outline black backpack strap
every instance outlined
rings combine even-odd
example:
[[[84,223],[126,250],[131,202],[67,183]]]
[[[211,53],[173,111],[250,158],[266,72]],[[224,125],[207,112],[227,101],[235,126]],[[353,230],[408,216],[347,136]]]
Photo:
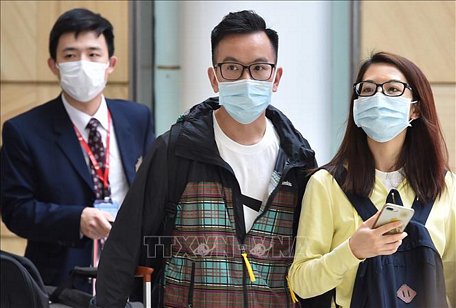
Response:
[[[177,211],[177,205],[184,190],[187,183],[187,179],[189,166],[189,161],[185,159],[181,159],[176,156],[176,147],[178,138],[182,130],[184,123],[184,118],[180,118],[171,128],[169,134],[167,157],[168,183],[167,202],[165,208],[165,217],[163,225],[163,230],[161,235],[166,237],[164,242],[166,249],[166,255],[169,256],[169,250],[171,242],[171,236],[175,226],[175,222]]]
[[[175,224],[178,203],[187,183],[190,161],[176,156],[176,149],[177,141],[183,127],[185,118],[181,117],[175,124],[171,126],[168,137],[167,160],[167,192],[166,203],[164,209],[164,216],[160,234],[162,238],[159,246],[164,250],[158,253],[156,263],[153,267],[157,270],[154,275],[154,282],[152,287],[153,307],[159,307],[163,306],[163,290],[164,266],[166,259],[170,257],[172,252],[171,249],[173,243],[172,236]]]
[[[365,221],[375,214],[377,211],[377,209],[370,200],[369,198],[356,195],[348,193],[345,193],[347,197],[362,219]]]
[[[412,219],[422,224],[422,225],[426,225],[425,224],[433,206],[434,200],[426,203],[418,201],[416,198],[412,206],[415,212]]]
[[[342,183],[344,182],[347,172],[345,168],[339,175],[333,176],[336,181],[341,189],[347,197],[350,202],[364,221],[368,219],[377,212],[377,208],[375,206],[370,200],[369,198],[353,194],[343,191],[342,187]]]

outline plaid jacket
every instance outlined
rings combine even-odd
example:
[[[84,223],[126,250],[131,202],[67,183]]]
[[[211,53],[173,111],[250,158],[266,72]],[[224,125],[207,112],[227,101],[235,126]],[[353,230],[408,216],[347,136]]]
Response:
[[[286,281],[286,275],[294,254],[294,239],[303,191],[306,183],[305,170],[316,167],[314,153],[307,142],[280,111],[269,105],[265,115],[271,120],[280,139],[280,149],[271,182],[275,187],[267,202],[260,210],[260,214],[249,232],[245,231],[240,189],[231,167],[220,157],[214,138],[212,112],[219,107],[217,99],[209,99],[191,109],[177,125],[182,125],[175,147],[175,154],[178,160],[187,160],[186,185],[178,203],[170,254],[167,258],[160,284],[163,291],[162,305],[166,307],[288,307],[293,305]],[[125,270],[133,271],[138,262],[147,264],[147,259],[153,258],[155,250],[147,245],[147,238],[159,236],[166,201],[167,183],[166,159],[168,135],[164,135],[158,138],[130,190],[118,216],[102,255],[97,283],[97,301],[99,305],[113,307],[117,304],[122,305],[126,298],[125,288],[130,284],[128,278],[122,276]],[[118,302],[114,302],[111,296],[118,298]]]

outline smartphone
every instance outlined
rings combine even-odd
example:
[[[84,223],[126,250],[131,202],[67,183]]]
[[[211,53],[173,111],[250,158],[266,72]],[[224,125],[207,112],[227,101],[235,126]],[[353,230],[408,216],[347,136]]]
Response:
[[[394,234],[403,232],[409,222],[414,214],[414,210],[410,208],[406,208],[403,206],[390,203],[386,203],[383,207],[380,214],[374,224],[373,228],[377,228],[388,223],[396,221],[400,221],[403,222],[401,226],[390,231],[385,234]]]

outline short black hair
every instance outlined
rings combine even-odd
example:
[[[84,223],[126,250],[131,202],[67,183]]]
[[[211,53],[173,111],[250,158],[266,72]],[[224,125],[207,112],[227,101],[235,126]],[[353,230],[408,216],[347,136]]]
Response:
[[[114,40],[113,27],[111,23],[100,15],[83,8],[75,8],[64,13],[57,19],[50,33],[49,46],[49,52],[52,59],[56,60],[56,52],[59,39],[63,34],[74,32],[76,38],[81,32],[92,31],[96,32],[97,36],[103,34],[107,43],[109,58],[114,54]]]
[[[276,59],[275,60],[277,63],[278,51],[278,35],[276,31],[266,27],[265,20],[260,16],[251,10],[242,10],[244,11],[231,12],[223,18],[221,22],[212,30],[211,39],[212,61],[214,66],[216,64],[215,53],[217,47],[221,40],[225,37],[232,34],[247,34],[257,32],[265,32],[269,39],[275,52]]]

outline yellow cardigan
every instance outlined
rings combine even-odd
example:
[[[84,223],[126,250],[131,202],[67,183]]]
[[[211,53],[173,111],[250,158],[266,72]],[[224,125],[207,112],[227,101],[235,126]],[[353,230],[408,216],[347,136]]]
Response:
[[[343,307],[349,307],[358,265],[362,260],[357,259],[352,253],[348,243],[349,238],[363,222],[334,179],[326,170],[319,170],[310,179],[302,203],[302,208],[297,236],[296,249],[294,260],[289,272],[290,285],[297,294],[303,298],[316,296],[336,287],[336,303]],[[436,200],[427,220],[426,225],[435,246],[442,258],[446,283],[447,299],[456,308],[456,178],[456,174],[448,172],[445,177],[446,189],[440,198]],[[388,192],[380,179],[376,177],[373,192],[370,199],[378,210],[384,205]],[[405,178],[397,189],[400,194],[405,207],[411,207],[415,197],[413,190],[409,187]]]

